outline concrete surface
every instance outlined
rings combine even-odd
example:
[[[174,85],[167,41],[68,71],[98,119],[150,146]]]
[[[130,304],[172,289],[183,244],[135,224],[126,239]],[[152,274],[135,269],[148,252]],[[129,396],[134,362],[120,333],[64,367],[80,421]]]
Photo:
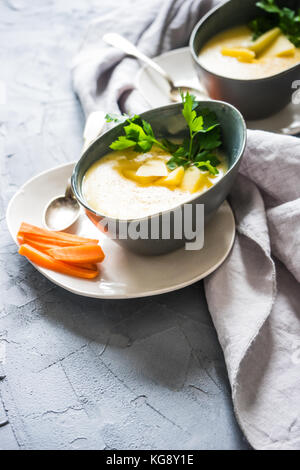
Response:
[[[0,271],[1,283],[0,340],[0,449],[243,449],[248,447],[235,421],[223,356],[207,309],[202,283],[197,284],[178,292],[151,298],[126,301],[101,301],[77,297],[53,285],[17,254],[17,250],[6,229],[5,209],[9,200],[21,184],[40,171],[79,157],[82,141],[83,118],[79,104],[73,94],[70,79],[71,60],[81,40],[88,22],[111,7],[117,8],[118,0],[42,0],[2,0],[0,4],[0,62],[0,144],[1,166],[1,246]]]

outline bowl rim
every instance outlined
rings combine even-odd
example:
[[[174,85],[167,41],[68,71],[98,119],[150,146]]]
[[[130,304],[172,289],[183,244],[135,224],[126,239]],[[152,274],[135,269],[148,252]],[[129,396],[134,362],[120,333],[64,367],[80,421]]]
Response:
[[[245,150],[247,139],[247,129],[245,121],[239,110],[231,104],[218,100],[211,100],[198,100],[199,105],[213,102],[218,105],[230,108],[237,114],[241,124],[242,138],[241,148],[238,156],[233,164],[223,177],[218,180],[215,184],[201,194],[192,195],[191,198],[184,202],[179,204],[172,208],[157,212],[153,214],[140,218],[123,219],[99,213],[94,209],[89,206],[83,197],[81,197],[77,188],[77,180],[76,175],[78,174],[80,165],[90,151],[98,142],[105,135],[115,128],[124,124],[123,122],[109,129],[99,136],[87,147],[74,167],[71,178],[71,183],[72,189],[77,200],[84,208],[98,217],[109,219],[116,222],[127,223],[149,220],[153,217],[159,217],[171,212],[184,205],[192,202],[203,195],[208,193],[219,185],[226,175],[229,175],[240,162]],[[171,107],[178,107],[182,105],[182,103],[173,103],[171,104],[150,109],[139,114],[142,117],[152,111],[160,110],[162,111]]]
[[[254,79],[243,79],[224,76],[211,71],[202,65],[199,60],[199,57],[196,52],[194,45],[195,39],[198,32],[202,25],[212,16],[220,9],[226,6],[231,0],[226,1],[226,2],[216,6],[209,10],[197,23],[194,27],[191,34],[189,42],[189,47],[192,57],[195,62],[201,69],[215,77],[225,80],[236,82],[245,83],[249,82],[252,83],[257,83],[269,81],[276,78],[280,78],[288,74],[296,68],[300,67],[300,62],[291,67],[287,69],[270,76]],[[227,29],[225,27],[224,31]],[[224,30],[218,31],[220,32]]]

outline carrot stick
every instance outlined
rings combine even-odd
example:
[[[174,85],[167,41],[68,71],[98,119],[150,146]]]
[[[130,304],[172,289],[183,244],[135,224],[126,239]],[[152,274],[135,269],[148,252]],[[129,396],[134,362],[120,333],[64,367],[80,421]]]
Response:
[[[55,246],[60,246],[64,247],[73,246],[80,246],[85,243],[83,243],[80,241],[68,241],[56,238],[50,238],[42,237],[35,235],[28,234],[20,235],[18,233],[18,237],[22,236],[25,243],[36,242],[46,245],[49,245],[52,249],[54,245]]]
[[[80,246],[60,247],[56,247],[48,251],[50,255],[54,258],[65,262],[80,263],[97,263],[102,262],[105,256],[100,246],[91,244],[84,244]]]
[[[66,264],[71,264],[72,266],[76,266],[82,268],[94,271],[97,270],[97,265],[93,263],[82,263],[80,264],[69,262]]]
[[[24,242],[24,237],[18,233],[17,236],[17,240],[20,245],[24,243],[25,241]]]
[[[18,240],[20,245],[24,244],[28,244],[33,247],[40,251],[47,253],[48,251],[49,250],[53,248],[53,244],[44,243],[36,240],[25,237],[18,237]]]
[[[27,244],[20,245],[19,252],[20,254],[27,257],[31,261],[41,267],[65,274],[81,278],[91,279],[96,277],[99,273],[98,270],[90,270],[82,268],[53,259],[52,257],[34,248]]]
[[[71,241],[85,243],[93,243],[98,244],[98,240],[82,237],[64,232],[52,231],[48,230],[29,224],[23,221],[19,230],[19,235],[27,235],[43,237],[48,238],[53,238],[66,241]]]

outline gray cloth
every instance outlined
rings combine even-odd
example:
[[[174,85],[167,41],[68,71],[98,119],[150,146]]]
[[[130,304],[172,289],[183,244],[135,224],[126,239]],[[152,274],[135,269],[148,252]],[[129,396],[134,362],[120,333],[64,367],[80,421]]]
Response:
[[[231,385],[234,407],[238,421],[251,445],[257,449],[300,449],[300,292],[299,288],[300,270],[300,142],[297,138],[287,137],[259,131],[248,131],[248,142],[238,178],[231,194],[231,202],[237,222],[237,237],[231,254],[220,268],[204,281],[208,305],[223,349]],[[154,56],[164,51],[186,45],[193,26],[206,11],[217,3],[209,0],[169,0],[163,3],[139,1],[128,14],[128,9],[114,11],[108,16],[99,19],[91,24],[82,47],[74,61],[73,75],[75,88],[87,116],[90,112],[98,109],[109,111],[119,109],[139,112],[147,107],[137,91],[133,90],[132,81],[139,67],[136,61],[103,44],[101,37],[107,31],[119,32],[135,43],[147,54]]]

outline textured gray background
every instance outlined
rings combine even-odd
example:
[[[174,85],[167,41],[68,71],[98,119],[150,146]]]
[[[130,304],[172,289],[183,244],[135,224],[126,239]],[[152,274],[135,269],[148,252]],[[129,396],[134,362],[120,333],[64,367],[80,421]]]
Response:
[[[41,171],[61,163],[78,158],[82,143],[83,118],[79,104],[73,94],[70,77],[70,64],[89,20],[117,5],[118,0],[30,0],[0,0],[0,80],[7,85],[7,103],[0,105],[1,206],[1,251],[0,266],[1,288],[0,329],[0,449],[142,449],[242,449],[247,447],[234,418],[223,356],[207,309],[202,283],[171,294],[151,298],[127,301],[102,301],[77,297],[55,286],[43,277],[24,259],[18,256],[16,248],[7,231],[5,220],[5,209],[10,198],[27,179]]]

